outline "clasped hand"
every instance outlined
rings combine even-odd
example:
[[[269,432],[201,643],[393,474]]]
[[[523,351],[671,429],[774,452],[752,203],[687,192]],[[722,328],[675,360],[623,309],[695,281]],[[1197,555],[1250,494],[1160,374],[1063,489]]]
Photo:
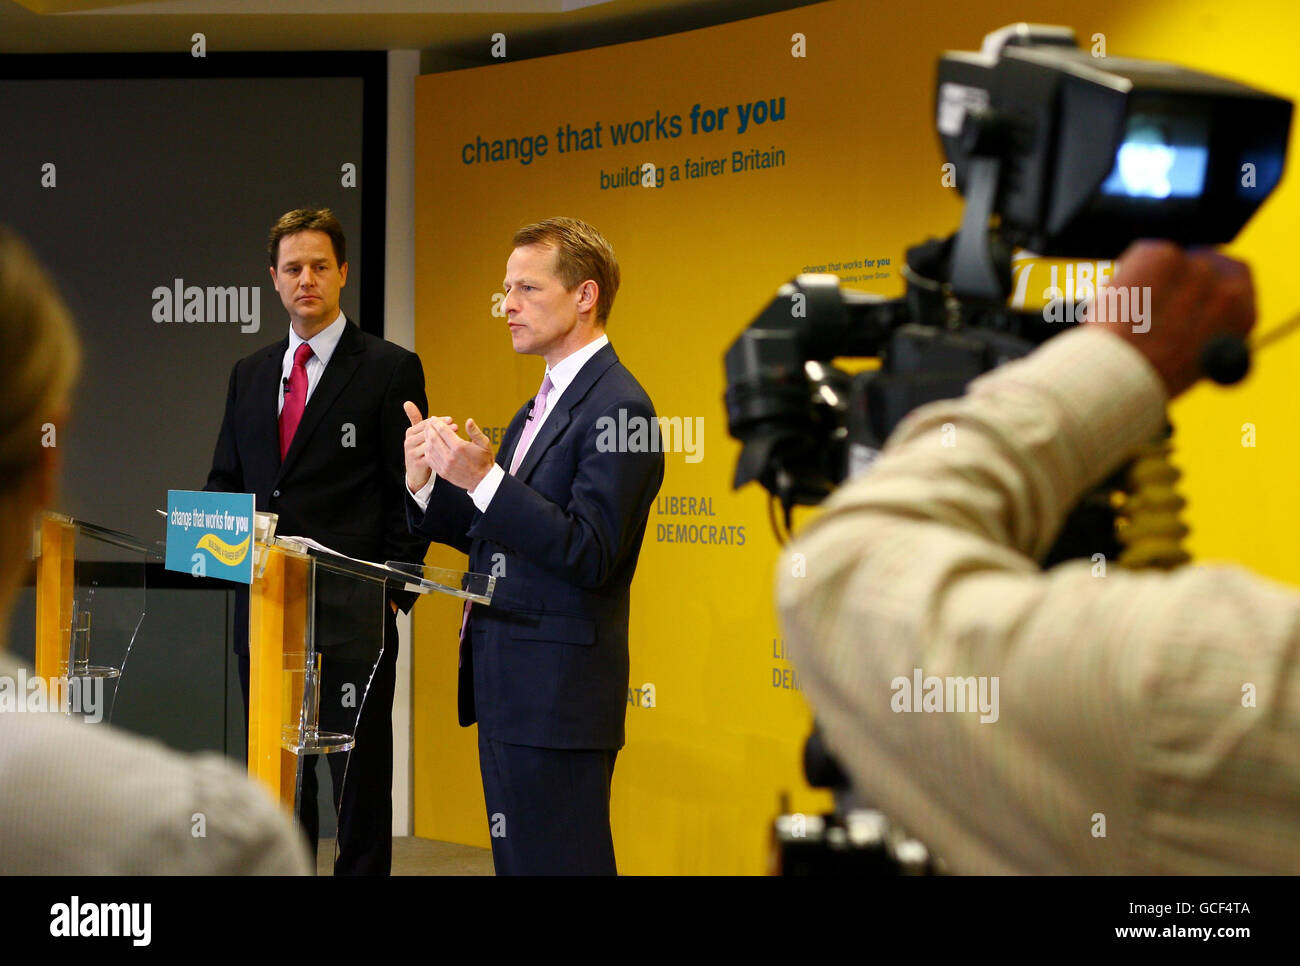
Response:
[[[476,488],[492,467],[495,457],[489,440],[471,418],[466,421],[467,440],[457,435],[458,425],[448,416],[424,418],[415,404],[407,400],[403,406],[411,425],[406,432],[404,452],[407,487],[414,493],[427,484],[432,472],[452,484],[468,491]]]

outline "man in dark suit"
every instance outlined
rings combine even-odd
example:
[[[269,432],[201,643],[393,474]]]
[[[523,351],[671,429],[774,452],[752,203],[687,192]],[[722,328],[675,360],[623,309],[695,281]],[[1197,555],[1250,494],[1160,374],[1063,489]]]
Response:
[[[594,228],[574,219],[556,218],[517,231],[506,269],[504,308],[515,352],[542,355],[548,365],[539,395],[514,414],[495,459],[489,441],[471,418],[462,439],[450,417],[421,418],[422,409],[408,401],[405,452],[408,510],[413,531],[469,553],[471,571],[502,574],[491,605],[468,608],[462,628],[459,698],[461,725],[478,723],[480,764],[497,874],[615,874],[616,868],[609,818],[610,785],[617,751],[622,747],[629,671],[628,634],[629,590],[652,504],[663,480],[664,466],[653,403],[619,360],[603,331],[620,278],[612,247]]]
[[[329,209],[299,209],[284,214],[272,229],[269,244],[272,280],[290,317],[288,337],[239,361],[232,370],[226,407],[206,490],[255,493],[257,510],[279,513],[278,535],[311,537],[340,554],[375,561],[422,561],[429,542],[408,532],[404,510],[402,442],[407,424],[402,402],[424,398],[424,375],[417,355],[362,331],[341,313],[338,296],[347,279],[346,243],[341,227]],[[392,710],[397,650],[396,611],[411,607],[411,594],[376,595],[372,587],[317,569],[316,644],[322,655],[321,728],[355,734],[353,752],[328,756],[339,822],[336,874],[389,874],[391,867]],[[315,758],[304,758],[298,815],[315,851],[319,829]],[[235,640],[246,712],[249,686],[248,595],[242,588],[236,599]]]

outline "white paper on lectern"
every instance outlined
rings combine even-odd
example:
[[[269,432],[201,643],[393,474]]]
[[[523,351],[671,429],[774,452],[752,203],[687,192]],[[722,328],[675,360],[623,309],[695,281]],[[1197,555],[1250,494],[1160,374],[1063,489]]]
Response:
[[[300,536],[277,535],[278,539],[300,543],[314,549],[345,559],[364,564],[372,564],[372,562],[364,559],[351,557],[334,550],[311,538]]]

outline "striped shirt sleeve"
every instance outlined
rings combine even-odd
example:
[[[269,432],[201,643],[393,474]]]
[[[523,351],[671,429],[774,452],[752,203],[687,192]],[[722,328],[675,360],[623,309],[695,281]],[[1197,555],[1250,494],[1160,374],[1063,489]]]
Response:
[[[977,873],[1167,873],[1300,872],[1300,677],[1297,672],[1300,600],[1293,590],[1231,566],[1185,567],[1173,572],[1132,572],[1075,560],[1043,572],[1039,565],[1075,503],[1163,428],[1166,399],[1160,379],[1139,351],[1097,326],[1083,326],[1056,337],[1025,359],[1007,364],[973,382],[964,398],[921,406],[902,422],[869,472],[840,488],[782,556],[777,596],[787,641],[829,743],[853,777],[857,791],[928,844],[953,871]]]

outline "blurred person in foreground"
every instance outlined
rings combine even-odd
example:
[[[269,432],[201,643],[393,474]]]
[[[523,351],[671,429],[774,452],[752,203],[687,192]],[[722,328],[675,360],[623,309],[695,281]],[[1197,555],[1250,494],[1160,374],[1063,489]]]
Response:
[[[269,795],[217,754],[181,755],[103,724],[78,723],[59,712],[0,710],[0,874],[308,874],[305,842]],[[0,226],[0,627],[6,626],[15,595],[27,567],[35,518],[51,502],[57,474],[58,448],[42,445],[46,424],[61,425],[78,368],[79,347],[67,310],[30,252],[14,234]],[[20,678],[18,665],[0,649],[0,678],[11,690]],[[203,816],[203,836],[195,836],[196,814]]]
[[[1200,379],[1200,352],[1216,334],[1246,336],[1254,322],[1254,293],[1247,266],[1212,252],[1187,253],[1168,242],[1141,242],[1124,253],[1113,285],[1150,287],[1150,331],[1098,318],[1053,338],[1033,353],[974,380],[963,398],[921,406],[900,423],[871,470],[839,489],[781,559],[778,595],[785,633],[826,737],[862,796],[921,839],[956,873],[1300,873],[1300,593],[1233,565],[1186,567],[1168,572],[1096,570],[1092,561],[1069,561],[1044,572],[1039,568],[1072,506],[1164,428],[1166,403]],[[996,684],[977,693],[994,699],[988,712],[943,708],[950,680]],[[907,693],[931,677],[944,684],[944,693]]]

